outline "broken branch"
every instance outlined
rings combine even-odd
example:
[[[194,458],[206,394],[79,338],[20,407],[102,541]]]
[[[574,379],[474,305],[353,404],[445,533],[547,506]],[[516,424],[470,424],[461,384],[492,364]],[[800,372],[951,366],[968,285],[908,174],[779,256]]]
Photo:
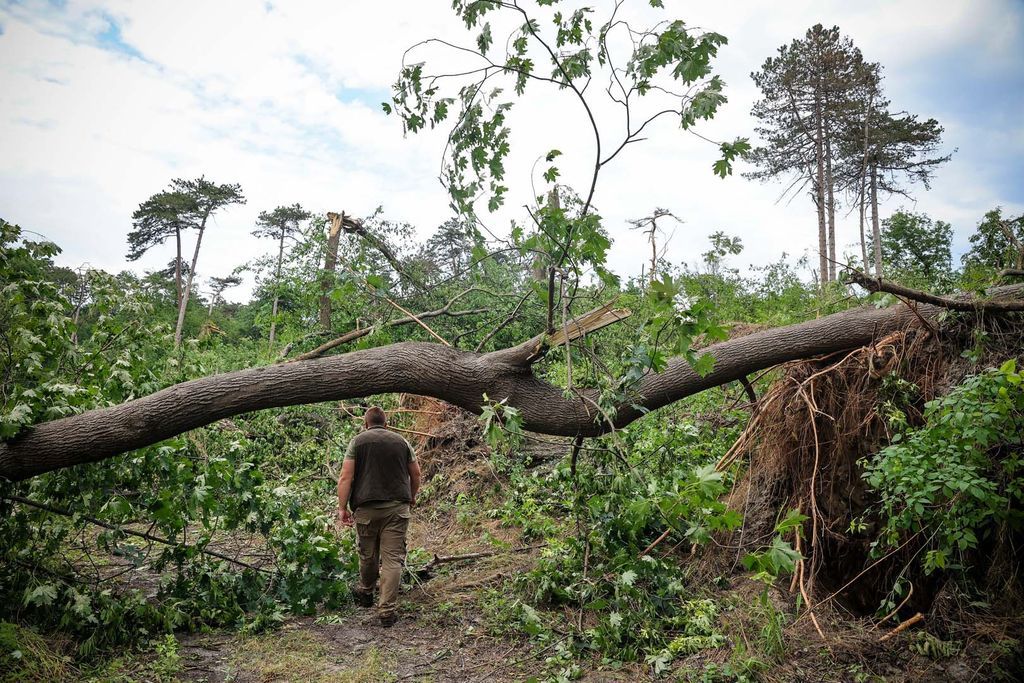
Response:
[[[872,278],[859,271],[850,271],[847,275],[847,281],[857,284],[871,292],[884,292],[919,302],[933,305],[952,310],[968,312],[1009,312],[1024,311],[1024,302],[1018,300],[1010,301],[1001,301],[943,297],[919,290],[914,289],[878,278]]]

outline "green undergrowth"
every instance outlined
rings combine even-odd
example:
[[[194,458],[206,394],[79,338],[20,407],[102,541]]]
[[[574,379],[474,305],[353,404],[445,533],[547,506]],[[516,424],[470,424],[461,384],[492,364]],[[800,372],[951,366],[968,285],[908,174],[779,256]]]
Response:
[[[489,512],[505,524],[522,529],[527,538],[546,542],[534,567],[502,588],[485,594],[482,603],[493,632],[504,635],[523,634],[552,653],[544,661],[547,680],[572,680],[583,674],[581,664],[610,669],[640,666],[656,677],[667,673],[676,662],[696,653],[734,646],[731,637],[722,629],[721,606],[702,586],[693,582],[677,556],[678,548],[689,550],[709,543],[714,534],[738,528],[743,519],[721,501],[731,484],[731,474],[716,471],[714,465],[742,426],[746,416],[721,411],[730,397],[707,395],[681,405],[670,427],[645,419],[580,453],[575,474],[568,457],[548,471],[524,471],[512,475],[505,502]],[[777,658],[781,647],[781,618],[773,612],[773,631],[762,639],[765,659]],[[792,522],[776,539],[787,551],[788,564],[770,565],[776,576],[792,570],[795,552],[780,537],[794,526]],[[713,427],[691,415],[718,409],[721,420]],[[740,657],[730,669],[748,671],[757,668],[756,657]]]
[[[990,555],[1013,542],[1014,535],[1024,529],[1024,384],[1014,359],[967,378],[946,395],[925,405],[923,426],[916,429],[905,428],[906,422],[897,418],[891,444],[863,463],[865,478],[880,499],[875,513],[881,522],[874,548],[879,556],[915,538],[922,538],[920,566],[925,574],[944,573],[963,581],[982,558],[979,553]],[[908,589],[902,576],[898,578],[891,597],[880,609],[891,610],[896,600]]]

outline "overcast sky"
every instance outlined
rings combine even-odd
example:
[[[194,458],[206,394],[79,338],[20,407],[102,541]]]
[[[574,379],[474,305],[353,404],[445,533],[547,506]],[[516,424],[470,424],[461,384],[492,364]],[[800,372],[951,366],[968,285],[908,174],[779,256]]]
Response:
[[[341,210],[360,217],[382,204],[388,217],[413,223],[424,238],[449,215],[447,195],[436,180],[444,141],[440,133],[403,139],[399,122],[381,112],[406,47],[431,35],[470,45],[473,38],[451,14],[449,0],[335,1],[0,0],[0,216],[61,245],[61,264],[122,270],[132,210],[175,177],[199,177],[241,184],[250,202],[220,214],[205,238],[198,270],[202,276],[222,275],[272,246],[249,236],[258,211],[297,202],[314,211]],[[770,54],[817,22],[839,25],[869,59],[883,63],[886,91],[895,108],[940,120],[952,160],[940,170],[931,190],[916,189],[916,206],[894,199],[884,207],[883,217],[902,204],[953,224],[958,254],[982,213],[998,204],[1011,213],[1024,212],[1024,8],[1021,0],[709,2],[665,1],[666,13],[652,13],[643,0],[626,0],[638,18],[678,18],[729,37],[715,64],[730,100],[715,120],[698,128],[708,138],[724,140],[753,134],[750,108],[757,95],[749,76]],[[784,184],[758,184],[736,175],[723,180],[711,175],[716,148],[665,123],[607,167],[598,187],[597,204],[614,239],[610,265],[622,276],[638,273],[649,252],[642,236],[628,230],[626,220],[663,206],[684,219],[667,249],[671,262],[693,262],[706,247],[707,235],[719,229],[742,238],[747,250],[734,261],[740,267],[777,260],[784,251],[797,257],[816,245],[816,218],[805,194],[779,203]],[[488,223],[502,233],[531,195],[531,169],[538,156],[555,146],[564,152],[561,180],[582,190],[594,150],[579,105],[564,95],[532,86],[528,99],[514,108],[508,208]],[[852,253],[857,231],[857,214],[840,213],[840,244]],[[170,243],[131,267],[139,271],[168,263],[174,247]],[[606,130],[621,128],[612,110],[601,109]],[[600,18],[612,3],[591,0]]]

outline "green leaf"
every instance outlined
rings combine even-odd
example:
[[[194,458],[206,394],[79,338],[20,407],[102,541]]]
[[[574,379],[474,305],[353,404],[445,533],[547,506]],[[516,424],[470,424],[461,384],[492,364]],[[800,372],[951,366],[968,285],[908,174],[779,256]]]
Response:
[[[800,513],[798,509],[793,509],[788,512],[785,518],[778,523],[775,528],[777,533],[783,534],[791,530],[798,529],[802,526],[803,522],[809,519],[809,517]]]
[[[53,603],[57,596],[57,587],[52,584],[42,584],[26,593],[24,600],[25,606],[47,606]]]
[[[477,46],[481,53],[486,53],[491,46],[493,42],[490,23],[488,22],[484,24],[481,32],[477,38]]]
[[[702,377],[705,377],[713,371],[715,362],[714,357],[708,353],[704,353],[697,357],[695,362],[692,364],[695,372]]]

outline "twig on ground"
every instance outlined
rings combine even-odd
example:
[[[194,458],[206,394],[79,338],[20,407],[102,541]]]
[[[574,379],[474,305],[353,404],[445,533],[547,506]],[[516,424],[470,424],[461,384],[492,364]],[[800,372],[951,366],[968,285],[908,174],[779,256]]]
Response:
[[[914,625],[924,620],[924,615],[919,612],[906,621],[900,624],[887,634],[885,634],[878,639],[878,642],[884,642],[890,639]]]
[[[646,555],[664,540],[670,533],[672,529],[668,528],[654,541],[645,548],[639,555],[640,558]]]
[[[870,630],[876,630],[884,623],[897,614],[910,599],[913,594],[914,586],[913,588],[913,583],[910,583],[910,588],[906,596],[890,613],[885,616],[874,625]]]

